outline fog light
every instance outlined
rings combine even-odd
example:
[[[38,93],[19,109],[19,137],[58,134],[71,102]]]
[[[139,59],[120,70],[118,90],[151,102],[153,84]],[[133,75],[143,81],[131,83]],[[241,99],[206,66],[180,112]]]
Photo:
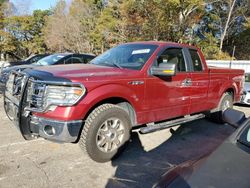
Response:
[[[44,126],[44,133],[49,136],[51,136],[55,135],[56,132],[54,127],[50,126],[51,125],[48,125]]]

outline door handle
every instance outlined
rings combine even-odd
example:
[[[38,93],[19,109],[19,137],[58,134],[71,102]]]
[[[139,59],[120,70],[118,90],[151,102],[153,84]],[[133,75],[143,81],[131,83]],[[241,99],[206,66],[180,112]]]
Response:
[[[190,78],[186,78],[188,79],[183,80],[181,84],[183,86],[191,86],[192,84],[192,80]]]

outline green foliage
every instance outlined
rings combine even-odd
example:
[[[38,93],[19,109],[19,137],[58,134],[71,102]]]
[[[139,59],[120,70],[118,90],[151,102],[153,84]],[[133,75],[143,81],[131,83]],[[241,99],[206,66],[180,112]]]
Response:
[[[10,53],[15,51],[17,50],[17,46],[18,42],[10,33],[6,32],[5,32],[2,30],[0,30],[0,41],[1,51],[4,52]]]
[[[194,39],[193,44],[200,48],[202,51],[206,59],[226,60],[230,60],[231,58],[229,54],[225,52],[220,52],[219,45],[219,39],[215,38],[212,34],[213,33],[206,33],[204,39],[201,39],[197,37]]]
[[[4,3],[7,1],[5,0],[0,0],[0,29],[2,29],[4,25],[3,26],[4,14],[4,10],[5,8]]]
[[[124,42],[124,37],[121,30],[120,30],[122,26],[120,25],[121,23],[121,19],[120,12],[118,8],[120,4],[109,4],[106,8],[101,11],[97,17],[96,24],[94,28],[94,31],[90,34],[91,42],[93,43],[94,47],[94,52],[97,53],[102,53],[104,50],[109,48],[118,43],[123,42]]]
[[[187,31],[192,29],[195,24],[199,21],[202,14],[202,8],[204,5],[204,0],[194,0],[190,1],[184,0],[141,0],[137,1],[129,0],[123,4],[122,8],[122,12],[124,19],[128,39],[131,40],[137,39],[138,40],[169,40],[177,42],[185,40],[187,38],[193,37],[191,32],[191,36]]]
[[[248,19],[248,23],[247,21],[245,25],[245,30],[235,37],[233,42],[232,45],[234,45],[236,47],[235,54],[236,57],[241,57],[243,59],[250,59],[250,47],[249,49],[250,43],[250,19]]]
[[[92,10],[87,5],[85,1],[77,0],[73,1],[71,5],[68,14],[66,10],[66,5],[65,1],[61,0],[57,4],[53,11],[53,15],[48,18],[47,24],[44,30],[46,40],[45,41],[48,47],[53,51],[61,52],[66,51],[81,53],[87,53],[93,51],[93,45],[90,44],[90,35],[91,31],[93,31],[95,23],[95,18]]]
[[[44,42],[44,36],[42,30],[46,22],[46,18],[50,15],[50,11],[46,10],[46,11],[37,10],[33,12],[33,15],[21,16],[10,16],[5,18],[3,22],[4,30],[0,30],[0,36],[1,40],[4,44],[3,43],[2,53],[12,53],[19,57],[26,57],[32,54],[39,53],[43,53],[47,50],[46,46]]]
[[[220,37],[227,18],[231,0],[213,1],[215,0],[110,0],[106,1],[102,0],[72,0],[69,9],[65,0],[59,0],[54,8],[50,11],[44,11],[38,10],[34,11],[32,15],[23,15],[15,16],[4,13],[5,9],[1,5],[4,0],[0,0],[0,42],[1,46],[0,53],[13,53],[18,56],[27,56],[32,53],[57,52],[71,51],[72,52],[86,52],[98,54],[120,43],[131,41],[140,41],[157,40],[179,42],[193,44],[201,48],[207,58],[212,59],[226,59],[230,58],[227,52],[231,52],[234,45],[236,46],[236,59],[249,58],[249,53],[245,46],[249,46],[250,26],[249,21],[244,25],[238,20],[250,17],[250,0],[241,0],[237,2],[236,7],[233,11],[232,18],[229,24],[229,28],[224,43],[224,52],[220,52],[219,48],[220,42]],[[208,11],[207,5],[211,4],[213,8]]]

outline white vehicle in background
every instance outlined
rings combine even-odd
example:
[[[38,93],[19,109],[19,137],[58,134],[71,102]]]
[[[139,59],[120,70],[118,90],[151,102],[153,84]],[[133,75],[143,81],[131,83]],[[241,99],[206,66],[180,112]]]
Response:
[[[244,104],[250,105],[250,73],[246,73],[245,75],[245,79],[244,88],[243,94],[241,98],[241,103]]]

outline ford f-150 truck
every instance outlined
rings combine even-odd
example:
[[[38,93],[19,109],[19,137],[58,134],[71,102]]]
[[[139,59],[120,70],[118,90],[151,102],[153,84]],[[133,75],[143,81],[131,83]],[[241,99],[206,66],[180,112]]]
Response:
[[[40,137],[53,141],[62,142],[79,143],[80,147],[94,160],[98,162],[104,162],[113,158],[125,143],[129,140],[131,129],[139,125],[143,134],[169,127],[203,117],[209,112],[215,117],[220,119],[222,111],[232,106],[234,102],[239,102],[244,80],[244,70],[213,68],[207,67],[204,57],[198,48],[182,44],[166,42],[134,42],[120,45],[109,50],[85,65],[63,65],[42,67],[25,70],[21,72],[12,72],[7,80],[4,100],[4,104],[6,113],[20,131],[24,138],[28,140]]]

